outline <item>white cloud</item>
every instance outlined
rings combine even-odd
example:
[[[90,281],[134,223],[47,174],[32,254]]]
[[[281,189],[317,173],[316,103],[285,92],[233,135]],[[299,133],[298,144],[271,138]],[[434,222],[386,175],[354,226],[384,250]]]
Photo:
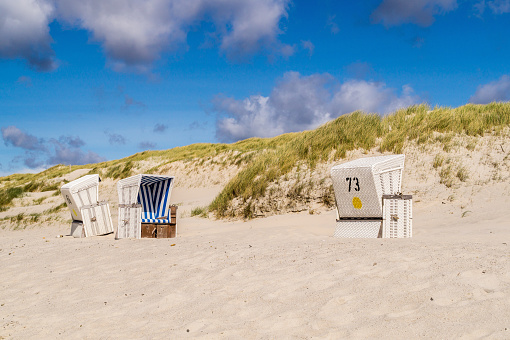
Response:
[[[457,0],[451,0],[383,0],[381,4],[375,9],[371,16],[373,23],[381,23],[387,27],[394,26],[407,23],[411,23],[426,27],[431,25],[434,21],[434,15],[442,14],[457,9]]]
[[[155,143],[148,141],[143,141],[138,144],[138,146],[139,148],[145,150],[152,150],[156,148],[156,143]]]
[[[469,100],[470,103],[480,104],[484,104],[489,103],[495,101],[510,101],[510,77],[507,75],[503,75],[500,79],[478,87],[475,93]]]
[[[20,76],[17,81],[17,83],[25,85],[27,87],[32,87],[32,81],[30,77],[26,76]]]
[[[42,151],[46,150],[43,140],[22,131],[14,126],[10,126],[6,127],[1,127],[2,137],[6,146],[13,145],[11,146],[17,147],[28,150],[37,151],[37,150]]]
[[[268,49],[270,56],[275,54],[286,56],[294,53],[292,46],[283,44],[276,38],[282,33],[279,27],[281,20],[287,16],[288,0],[118,0],[0,0],[0,57],[9,58],[25,58],[31,66],[39,70],[49,70],[55,67],[54,53],[50,45],[52,41],[49,32],[49,24],[53,19],[71,26],[82,28],[90,32],[92,39],[101,43],[112,67],[118,71],[148,72],[154,61],[159,59],[164,52],[185,49],[187,35],[190,30],[199,27],[203,21],[211,23],[213,32],[208,32],[217,37],[219,48],[227,57],[236,59],[245,57],[264,49]]]
[[[104,131],[105,134],[108,138],[110,146],[111,145],[125,145],[126,143],[126,138],[122,135],[116,133],[110,132],[106,130],[107,131]]]
[[[158,133],[163,133],[168,129],[168,125],[160,123],[158,123],[154,126],[153,131],[153,132]]]
[[[330,30],[332,34],[336,34],[339,33],[340,30],[337,23],[335,22],[336,16],[337,15],[329,15],[327,21],[326,26],[329,27]]]
[[[53,20],[54,6],[50,1],[42,0],[0,0],[0,57],[9,59],[18,58],[22,58],[26,60],[31,68],[41,71],[49,71],[56,67],[53,50],[51,48],[52,39],[49,33],[49,23]]]
[[[45,140],[26,133],[14,126],[1,127],[2,137],[6,146],[12,146],[24,150],[24,155],[16,157],[13,161],[14,163],[21,162],[27,167],[31,169],[38,169],[61,163],[66,164],[73,164],[77,165],[100,162],[106,159],[91,151],[85,152],[80,148],[86,144],[79,136],[61,136],[57,139]]]
[[[296,72],[287,72],[277,84],[268,97],[256,95],[240,100],[224,97],[217,97],[214,101],[214,108],[219,114],[216,126],[216,136],[221,142],[234,141],[251,137],[271,137],[282,133],[312,129],[338,116],[358,110],[385,114],[420,102],[421,100],[409,86],[404,86],[400,95],[393,89],[389,88],[383,83],[360,80],[350,80],[340,84],[335,78],[327,74],[316,74],[308,76],[302,76]]]
[[[62,142],[62,137],[58,140],[52,140],[50,141],[53,146],[53,153],[49,155],[45,162],[47,165],[64,164],[69,164],[78,165],[102,162],[106,160],[105,158],[98,155],[97,153],[90,151],[85,152],[78,147],[73,146],[71,143]],[[28,166],[27,162],[24,163]]]
[[[303,49],[308,50],[309,57],[310,56],[312,56],[314,51],[315,46],[314,45],[311,41],[307,40],[303,40],[302,39],[301,44],[303,48]]]
[[[489,8],[491,9],[494,14],[499,14],[510,13],[510,0],[495,0],[493,1],[489,1],[488,4]]]

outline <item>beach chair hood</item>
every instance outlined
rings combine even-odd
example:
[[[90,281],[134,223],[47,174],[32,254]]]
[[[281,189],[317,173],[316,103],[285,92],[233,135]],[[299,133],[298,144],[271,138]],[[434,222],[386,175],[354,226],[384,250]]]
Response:
[[[394,195],[401,192],[402,175],[405,157],[404,155],[389,155],[387,156],[379,156],[359,159],[332,167],[331,173],[339,217],[360,218],[382,218],[382,195]]]
[[[70,182],[61,187],[61,193],[65,200],[70,211],[73,220],[78,221],[83,221],[81,210],[82,207],[97,203],[99,200],[98,189],[98,185],[101,180],[98,174],[93,174],[91,175],[86,175],[80,178]]]

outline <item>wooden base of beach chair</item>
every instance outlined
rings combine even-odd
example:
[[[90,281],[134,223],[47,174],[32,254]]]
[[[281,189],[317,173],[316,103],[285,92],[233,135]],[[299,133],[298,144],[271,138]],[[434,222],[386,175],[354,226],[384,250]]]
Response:
[[[169,224],[141,223],[141,238],[174,238],[176,235],[176,224]]]
[[[176,237],[176,216],[177,206],[173,205],[170,208],[170,223],[141,223],[141,238],[172,238]]]

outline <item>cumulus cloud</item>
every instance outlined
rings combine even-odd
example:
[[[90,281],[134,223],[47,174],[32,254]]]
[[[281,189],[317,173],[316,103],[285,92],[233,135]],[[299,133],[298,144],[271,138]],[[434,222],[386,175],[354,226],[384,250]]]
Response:
[[[128,109],[132,107],[145,108],[145,104],[143,102],[134,100],[132,97],[126,94],[124,96],[124,105],[121,107],[124,109]]]
[[[336,22],[335,21],[336,15],[330,15],[327,20],[326,25],[330,30],[332,34],[336,34],[339,33],[340,30]]]
[[[85,143],[80,137],[76,136],[77,137],[69,136],[60,136],[58,142],[59,140],[59,143],[67,145],[71,147],[77,148],[81,147],[85,145]]]
[[[112,68],[117,71],[148,72],[153,62],[159,59],[164,52],[186,48],[187,33],[192,29],[211,27],[205,35],[214,36],[222,53],[233,59],[243,58],[264,49],[270,50],[272,54],[288,55],[293,53],[293,47],[281,43],[277,36],[282,33],[279,26],[282,19],[286,18],[289,0],[147,0],[113,0],[109,1],[97,0],[0,0],[0,58],[23,58],[34,68],[41,71],[52,70],[56,65],[54,53],[51,47],[52,39],[50,35],[49,24],[54,20],[89,31],[93,40],[101,44]],[[202,22],[213,24],[200,26]]]
[[[381,23],[387,27],[408,23],[416,24],[420,26],[427,27],[431,25],[435,20],[434,16],[454,10],[457,8],[457,0],[415,0],[411,1],[407,0],[383,0],[381,4],[375,9],[371,16],[372,22],[375,23]]]
[[[26,76],[20,76],[17,81],[17,83],[25,85],[27,87],[31,87],[32,85],[32,81],[30,77]]]
[[[4,140],[4,144],[7,146],[11,145],[17,147],[28,150],[37,151],[37,150],[42,151],[46,150],[43,140],[22,131],[14,126],[10,126],[6,127],[1,127],[2,135]]]
[[[499,14],[510,13],[510,0],[495,0],[493,1],[489,1],[488,4],[489,8],[491,9],[494,14]]]
[[[57,139],[54,138],[47,140],[39,138],[22,131],[15,126],[1,127],[3,140],[6,146],[13,146],[24,150],[24,155],[16,157],[13,162],[22,162],[27,168],[34,169],[61,163],[66,164],[73,164],[77,165],[100,162],[106,159],[91,151],[85,152],[80,148],[86,144],[81,138],[70,136],[61,136]]]
[[[91,151],[85,152],[78,147],[74,146],[77,144],[70,140],[62,137],[57,140],[51,140],[50,142],[53,146],[53,151],[50,155],[46,162],[48,165],[61,164],[73,164],[78,165],[101,162],[106,160],[106,159]]]
[[[194,121],[188,125],[188,130],[204,130],[207,128],[208,122],[206,121],[201,121],[203,122],[198,121]]]
[[[242,100],[219,96],[213,100],[214,110],[219,113],[216,125],[216,138],[224,143],[252,137],[271,137],[282,133],[312,129],[343,114],[359,110],[384,114],[418,103],[422,100],[413,93],[413,89],[405,85],[399,95],[396,90],[389,88],[383,83],[360,80],[349,80],[341,83],[329,74],[315,74],[308,76],[303,76],[296,72],[288,72],[278,82],[268,97],[258,95],[254,95]]]
[[[54,52],[51,47],[52,39],[49,33],[49,23],[53,20],[54,10],[54,6],[52,2],[44,0],[18,0],[14,1],[4,0],[0,0],[0,57],[9,59],[22,58],[26,60],[30,67],[40,71],[48,71],[53,70],[56,66]]]
[[[309,40],[305,41],[304,42],[302,39],[301,44],[303,48],[303,49],[308,50],[309,56],[312,56],[315,48],[314,44],[310,41]]]
[[[156,144],[152,142],[147,141],[143,141],[138,144],[138,146],[139,148],[145,150],[151,150],[156,148]]]
[[[510,13],[510,0],[497,0],[489,1],[481,0],[472,5],[476,16],[480,17],[484,14],[487,7],[491,10],[492,13],[498,15],[508,13]]]
[[[113,145],[125,145],[126,143],[126,138],[123,136],[119,134],[113,133],[108,131],[104,131],[104,132],[107,136],[110,144]]]
[[[161,124],[159,123],[155,125],[153,129],[153,132],[158,133],[162,133],[166,131],[168,127],[167,125]]]
[[[499,79],[484,85],[479,85],[475,93],[469,100],[470,103],[480,104],[484,104],[489,103],[495,101],[510,101],[510,78],[508,75],[504,75]]]
[[[0,24],[4,16],[4,24],[0,30],[0,52],[5,57],[23,57],[38,69],[50,69],[54,64],[48,25],[54,18],[69,25],[91,31],[92,39],[101,43],[112,67],[118,71],[147,72],[153,62],[160,58],[163,52],[176,50],[185,46],[188,32],[204,21],[212,23],[213,32],[208,32],[215,37],[222,52],[234,59],[255,53],[264,48],[270,49],[275,53],[287,55],[292,52],[288,46],[279,42],[277,37],[281,32],[279,25],[281,20],[287,16],[288,0],[144,0],[114,0],[106,2],[102,0],[24,0],[14,1],[2,0],[0,7]]]

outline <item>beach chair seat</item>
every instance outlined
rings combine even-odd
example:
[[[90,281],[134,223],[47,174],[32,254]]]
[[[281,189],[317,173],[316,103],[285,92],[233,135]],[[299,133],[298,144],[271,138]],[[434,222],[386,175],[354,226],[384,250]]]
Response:
[[[139,191],[138,202],[142,207],[141,223],[170,223],[170,218],[168,204],[168,198],[169,192],[168,188],[170,184],[170,181],[160,181],[152,184],[141,186]]]

